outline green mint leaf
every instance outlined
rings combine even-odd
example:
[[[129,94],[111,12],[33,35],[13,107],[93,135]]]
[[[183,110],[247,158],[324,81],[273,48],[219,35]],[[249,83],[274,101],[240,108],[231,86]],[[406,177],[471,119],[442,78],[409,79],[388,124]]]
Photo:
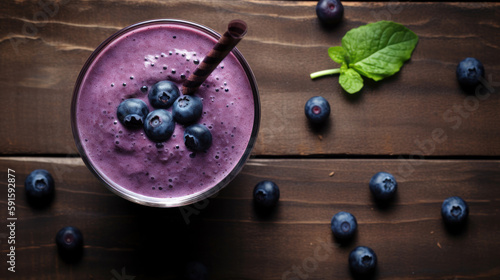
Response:
[[[342,68],[341,66],[341,72],[339,78],[339,83],[342,87],[342,88],[348,92],[348,93],[353,94],[357,92],[362,89],[363,85],[363,79],[360,74],[353,69],[352,68],[348,68],[343,66]]]
[[[328,55],[329,55],[331,59],[340,64],[344,64],[342,63],[346,62],[346,57],[347,53],[346,52],[342,46],[337,46],[333,47],[330,47],[328,50]]]
[[[386,21],[378,21],[380,22],[371,23],[348,31],[342,40],[342,46],[350,59],[349,67],[363,75],[377,81],[394,74],[398,72],[405,61],[409,59],[418,41],[418,36],[413,32],[402,25],[394,22]]]
[[[341,68],[324,70],[312,73],[310,74],[311,79],[325,76],[340,73],[339,82],[342,87],[348,92],[352,94],[358,92],[363,86],[363,80],[362,75],[377,81],[381,80],[398,72],[402,66],[410,57],[418,41],[418,36],[413,32],[402,25],[391,21],[378,21],[380,22],[371,23],[348,31],[342,39],[342,46],[331,47],[327,50],[330,58],[341,65]]]

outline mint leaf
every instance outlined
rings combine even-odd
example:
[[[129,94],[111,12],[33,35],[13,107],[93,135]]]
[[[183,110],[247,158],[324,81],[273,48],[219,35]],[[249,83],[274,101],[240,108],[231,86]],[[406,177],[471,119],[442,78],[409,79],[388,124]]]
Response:
[[[341,68],[341,73],[339,77],[339,83],[342,87],[346,91],[351,94],[358,92],[363,86],[363,80],[360,74],[353,69],[349,68],[345,70],[347,71],[342,71],[342,69]]]
[[[382,21],[373,23],[353,29],[346,33],[342,40],[342,46],[349,55],[351,60],[349,67],[354,69],[364,76],[371,78],[377,81],[394,74],[398,72],[405,61],[409,59],[418,41],[418,36],[413,32],[402,25],[397,23],[386,21]]]
[[[331,59],[340,64],[341,64],[347,61],[346,56],[347,54],[343,47],[339,46],[334,46],[336,47],[331,47],[328,49],[328,53]]]
[[[312,79],[328,75],[340,73],[339,82],[342,87],[351,94],[359,91],[363,86],[363,82],[362,75],[377,81],[381,80],[398,72],[402,66],[410,57],[418,41],[418,36],[413,32],[404,26],[398,23],[387,21],[378,21],[380,22],[371,23],[348,31],[342,39],[342,46],[330,47],[328,50],[328,54],[332,60],[342,65],[340,68],[325,70],[313,73],[310,75]]]

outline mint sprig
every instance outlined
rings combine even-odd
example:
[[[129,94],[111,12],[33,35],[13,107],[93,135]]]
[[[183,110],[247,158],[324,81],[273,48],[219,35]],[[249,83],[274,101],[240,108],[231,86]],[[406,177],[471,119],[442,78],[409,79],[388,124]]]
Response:
[[[339,83],[348,93],[352,94],[361,90],[363,86],[363,80],[362,76],[378,81],[397,73],[405,62],[409,59],[418,41],[418,36],[413,32],[401,24],[389,21],[378,21],[380,22],[371,23],[348,31],[342,39],[342,46],[329,47],[328,54],[333,61],[342,64],[340,68],[319,71],[310,74],[311,79],[334,74],[340,74],[339,79]]]

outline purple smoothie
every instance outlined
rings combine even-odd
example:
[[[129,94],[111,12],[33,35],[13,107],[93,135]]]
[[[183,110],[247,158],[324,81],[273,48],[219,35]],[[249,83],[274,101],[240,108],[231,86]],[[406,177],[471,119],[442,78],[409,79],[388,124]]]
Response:
[[[220,189],[237,173],[247,159],[256,137],[259,117],[258,95],[253,75],[240,54],[230,53],[213,72],[195,94],[203,100],[203,115],[197,122],[206,126],[212,134],[212,146],[205,152],[194,153],[185,147],[183,136],[185,126],[177,123],[172,138],[162,143],[156,143],[147,138],[142,128],[130,130],[117,120],[116,109],[122,101],[129,98],[139,98],[147,104],[150,111],[154,110],[147,98],[149,89],[158,81],[167,80],[175,82],[181,90],[182,84],[218,41],[213,34],[184,23],[168,21],[156,21],[126,29],[114,39],[98,48],[80,74],[73,102],[73,128],[77,144],[82,157],[91,170],[115,192],[129,199],[140,203],[144,200],[168,207],[190,203],[204,198],[201,194],[214,193],[213,189]]]

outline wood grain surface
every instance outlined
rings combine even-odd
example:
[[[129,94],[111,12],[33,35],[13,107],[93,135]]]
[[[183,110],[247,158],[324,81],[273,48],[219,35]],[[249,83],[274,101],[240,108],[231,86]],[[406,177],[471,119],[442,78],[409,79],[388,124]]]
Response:
[[[230,19],[241,18],[249,24],[248,34],[238,47],[253,69],[260,89],[262,113],[261,129],[254,155],[359,155],[500,156],[500,117],[498,113],[500,84],[500,40],[499,33],[500,3],[381,3],[347,2],[343,23],[332,29],[321,28],[315,14],[315,1],[68,1],[56,1],[57,8],[43,7],[36,1],[1,1],[0,6],[0,84],[2,88],[0,153],[10,155],[51,154],[77,154],[71,131],[70,103],[76,78],[87,57],[106,38],[123,27],[144,20],[159,18],[178,18],[197,22],[222,32]],[[348,95],[338,84],[338,77],[328,77],[312,81],[308,73],[338,66],[327,56],[327,47],[339,45],[343,35],[352,28],[381,19],[389,19],[403,24],[418,34],[420,40],[411,58],[395,76],[378,83],[365,79],[365,88],[357,95]],[[463,92],[456,81],[455,68],[459,61],[468,56],[476,57],[483,62],[492,95],[487,90],[478,98]],[[324,95],[332,105],[331,121],[320,131],[309,126],[303,112],[305,101],[315,95]],[[442,131],[447,140],[428,148],[419,146],[430,141],[435,130]]]
[[[5,158],[0,158],[1,206],[6,209],[6,168],[16,170],[17,233],[16,238],[17,270],[15,279],[113,279],[113,269],[121,274],[122,268],[136,279],[179,279],[186,264],[194,260],[203,263],[209,270],[210,279],[350,279],[346,257],[354,247],[360,245],[373,247],[379,258],[379,279],[498,279],[500,275],[499,257],[500,207],[500,161],[484,160],[423,160],[410,175],[399,172],[402,162],[398,160],[326,159],[320,160],[254,159],[249,161],[239,176],[215,197],[183,209],[159,209],[136,205],[111,193],[90,173],[79,158]],[[25,202],[23,182],[28,173],[37,168],[44,168],[53,173],[56,180],[56,196],[49,208],[39,210],[34,209]],[[84,258],[76,264],[65,263],[57,254],[54,241],[56,231],[67,224],[80,227],[84,234]],[[462,233],[452,235],[442,224],[440,209],[443,199],[457,194],[469,202],[470,212],[468,226]],[[371,176],[382,169],[394,173],[398,182],[397,200],[389,208],[380,208],[373,202],[367,185]],[[254,184],[265,179],[276,181],[282,191],[278,209],[266,216],[259,215],[253,207],[251,194]],[[359,224],[357,236],[351,244],[341,246],[331,237],[330,218],[339,211],[349,211],[355,215]],[[292,267],[298,267],[300,272],[309,278],[298,278]],[[2,240],[2,261],[8,252]],[[2,268],[0,275],[11,276]]]

